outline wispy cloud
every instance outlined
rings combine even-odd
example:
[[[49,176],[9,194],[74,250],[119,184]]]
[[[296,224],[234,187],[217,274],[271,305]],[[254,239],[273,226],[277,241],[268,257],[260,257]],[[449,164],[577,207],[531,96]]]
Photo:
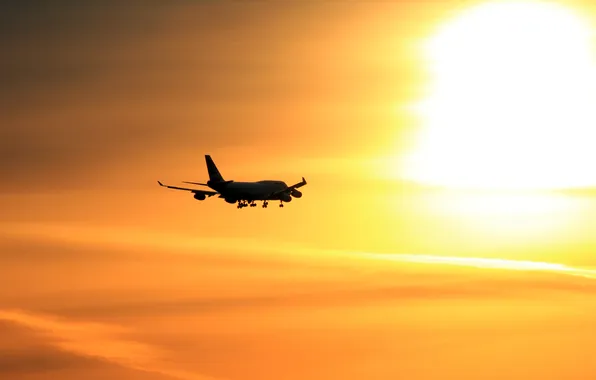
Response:
[[[164,363],[165,353],[158,348],[129,339],[124,338],[126,334],[131,332],[121,327],[112,325],[68,320],[46,315],[34,314],[17,310],[0,310],[0,320],[14,323],[20,326],[36,330],[46,335],[50,344],[64,351],[80,355],[99,358],[127,368],[161,374],[165,376],[183,380],[213,380],[213,378],[189,372],[175,368],[170,368]]]
[[[496,269],[520,271],[534,271],[556,273],[587,278],[596,279],[596,269],[582,268],[574,267],[558,263],[554,263],[522,260],[514,260],[495,258],[457,257],[449,256],[432,255],[418,254],[390,254],[368,253],[359,253],[358,256],[376,260],[382,260],[406,263],[448,265],[479,268],[486,269]]]
[[[448,256],[436,254],[353,252],[342,250],[322,249],[284,242],[272,241],[264,242],[258,239],[244,238],[193,237],[181,234],[171,234],[140,229],[84,226],[62,224],[22,223],[0,223],[0,235],[24,238],[34,238],[49,241],[89,245],[90,244],[111,247],[163,250],[173,253],[195,253],[204,250],[230,252],[256,252],[261,257],[268,256],[277,261],[306,261],[310,264],[331,264],[337,266],[351,265],[353,260],[374,262],[383,261],[427,265],[443,265],[485,269],[495,269],[517,271],[545,272],[596,279],[596,269],[572,266],[561,263],[493,258]],[[283,258],[278,254],[284,252]]]

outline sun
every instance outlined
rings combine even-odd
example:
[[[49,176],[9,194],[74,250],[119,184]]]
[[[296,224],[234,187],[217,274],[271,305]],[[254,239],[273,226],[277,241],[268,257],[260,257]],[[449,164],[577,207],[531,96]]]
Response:
[[[596,69],[592,46],[593,31],[590,23],[574,10],[551,2],[525,1],[490,2],[469,9],[441,27],[427,42],[423,49],[430,76],[427,96],[414,106],[421,122],[421,130],[413,150],[400,167],[400,171],[406,179],[447,187],[495,189],[547,189],[592,186],[596,185]]]

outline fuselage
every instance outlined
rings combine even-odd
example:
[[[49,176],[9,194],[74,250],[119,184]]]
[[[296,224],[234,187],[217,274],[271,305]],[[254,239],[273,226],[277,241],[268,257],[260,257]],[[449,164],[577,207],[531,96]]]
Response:
[[[273,194],[288,188],[287,184],[283,181],[269,180],[261,180],[263,181],[251,182],[228,182],[220,183],[208,182],[209,187],[221,194],[219,198],[224,198],[229,203],[234,203],[240,200],[252,201],[263,200],[283,200],[287,202],[291,201],[290,191],[289,189],[288,194],[283,193],[276,196],[270,196]]]

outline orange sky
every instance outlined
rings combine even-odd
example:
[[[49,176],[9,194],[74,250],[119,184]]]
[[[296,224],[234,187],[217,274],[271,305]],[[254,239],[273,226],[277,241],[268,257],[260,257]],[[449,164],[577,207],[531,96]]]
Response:
[[[550,379],[593,379],[596,367],[587,355],[596,348],[594,262],[596,205],[591,188],[562,191],[520,192],[444,190],[402,180],[397,162],[411,149],[422,124],[406,107],[426,94],[428,77],[418,50],[424,39],[455,14],[478,1],[315,2],[299,1],[268,2],[198,1],[9,6],[0,17],[2,47],[0,153],[0,339],[0,379],[260,379]],[[180,180],[203,181],[207,177],[203,155],[211,153],[226,180],[281,179],[291,184],[306,176],[305,195],[282,208],[240,210],[216,198],[199,203],[185,193],[159,188],[156,179],[176,185]],[[573,5],[590,17],[588,5]]]

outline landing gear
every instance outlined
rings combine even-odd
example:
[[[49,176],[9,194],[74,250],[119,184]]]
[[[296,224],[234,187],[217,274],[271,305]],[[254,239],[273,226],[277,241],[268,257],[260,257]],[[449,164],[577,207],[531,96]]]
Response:
[[[244,200],[239,200],[238,203],[237,208],[240,209],[246,207],[256,207],[257,205],[254,200],[250,201],[250,204],[248,201]]]
[[[246,207],[257,207],[257,203],[253,200],[249,202],[250,201],[243,200],[239,200],[237,204],[237,208],[240,209]],[[264,200],[262,204],[262,208],[267,208],[269,203],[267,200]],[[284,207],[283,201],[280,201],[279,207]]]

